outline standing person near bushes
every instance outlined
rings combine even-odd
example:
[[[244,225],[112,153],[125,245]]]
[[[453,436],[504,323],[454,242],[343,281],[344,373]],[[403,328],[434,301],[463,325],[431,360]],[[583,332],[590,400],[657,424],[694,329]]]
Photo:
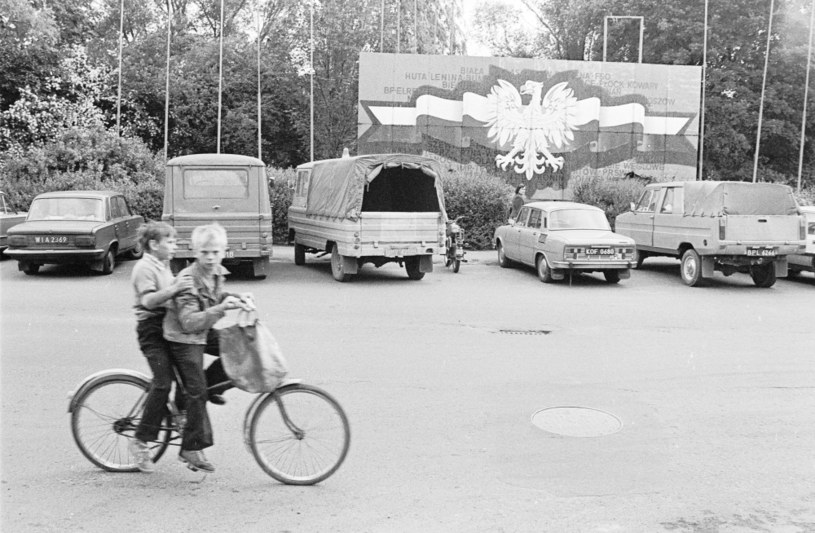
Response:
[[[137,319],[137,335],[140,348],[150,366],[153,376],[141,420],[135,432],[135,437],[130,443],[130,452],[136,457],[138,468],[143,472],[153,472],[154,466],[147,442],[155,440],[167,411],[166,406],[174,377],[172,369],[170,348],[163,335],[163,322],[168,302],[175,296],[193,286],[192,277],[179,275],[174,281],[169,265],[176,249],[176,233],[174,228],[167,223],[151,221],[139,227],[138,237],[145,255],[133,267],[131,281],[135,295],[135,312]]]
[[[189,469],[213,472],[215,468],[206,458],[202,450],[213,445],[212,430],[206,404],[208,398],[207,377],[212,371],[204,372],[203,357],[209,340],[213,344],[212,327],[231,309],[255,309],[251,293],[238,294],[225,291],[224,286],[225,275],[229,272],[221,265],[227,245],[227,234],[222,226],[215,223],[194,228],[191,237],[191,243],[195,256],[194,263],[179,273],[179,277],[188,276],[192,279],[192,286],[176,295],[164,319],[164,337],[169,343],[173,361],[180,373],[186,391],[187,421],[183,434],[179,460],[188,464]],[[222,384],[216,389],[219,393],[232,385],[211,376],[209,379]],[[224,373],[223,380],[228,380]]]

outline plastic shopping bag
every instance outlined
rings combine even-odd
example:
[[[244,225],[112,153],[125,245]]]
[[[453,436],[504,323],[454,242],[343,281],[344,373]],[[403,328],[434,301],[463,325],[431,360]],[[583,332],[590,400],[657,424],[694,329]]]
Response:
[[[270,332],[258,319],[256,311],[248,311],[240,310],[236,324],[219,330],[220,354],[224,369],[236,387],[251,393],[270,392],[279,386],[288,371],[285,359],[277,342]]]

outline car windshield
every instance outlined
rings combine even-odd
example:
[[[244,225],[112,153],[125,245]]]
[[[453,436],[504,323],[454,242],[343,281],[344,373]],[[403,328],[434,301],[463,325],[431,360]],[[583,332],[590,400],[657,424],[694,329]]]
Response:
[[[36,199],[32,202],[27,219],[28,221],[47,220],[73,220],[104,221],[104,206],[101,199],[89,198],[58,198],[44,198]]]
[[[564,209],[551,212],[549,220],[549,229],[554,230],[578,229],[585,230],[610,230],[610,226],[603,212],[601,211],[586,209]]]

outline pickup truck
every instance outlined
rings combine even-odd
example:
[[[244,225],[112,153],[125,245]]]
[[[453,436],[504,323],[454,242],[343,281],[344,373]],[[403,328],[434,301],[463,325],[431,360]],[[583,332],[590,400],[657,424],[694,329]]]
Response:
[[[794,276],[803,271],[815,272],[815,206],[801,206],[800,209],[806,220],[806,240],[805,249],[802,253],[796,254],[792,254],[788,256],[789,268],[789,275]]]
[[[618,215],[615,231],[633,238],[636,243],[638,267],[649,256],[673,256],[681,259],[680,275],[687,286],[698,286],[719,271],[728,276],[736,272],[749,273],[756,286],[771,287],[778,278],[788,275],[788,255],[804,252],[805,225],[790,187],[780,184],[719,181],[657,183],[648,185],[637,203],[631,203],[631,211]]]
[[[367,262],[379,267],[390,262],[403,264],[410,279],[419,280],[433,268],[433,254],[445,253],[445,223],[447,219],[439,170],[435,161],[421,156],[405,154],[374,154],[310,162],[297,167],[297,178],[291,206],[288,211],[288,241],[294,243],[294,260],[296,265],[304,265],[306,253],[331,254],[331,268],[334,279],[341,282],[347,281]]]

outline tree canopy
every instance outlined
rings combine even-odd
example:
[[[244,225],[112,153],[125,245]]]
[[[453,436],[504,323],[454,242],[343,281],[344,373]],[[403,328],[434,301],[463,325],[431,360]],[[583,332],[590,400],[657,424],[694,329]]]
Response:
[[[163,151],[167,39],[168,23],[170,28],[169,156],[216,150],[220,41],[223,33],[223,66],[221,151],[258,155],[258,82],[261,90],[262,158],[271,165],[288,167],[310,158],[310,73],[314,74],[314,157],[338,157],[344,148],[355,149],[357,129],[358,57],[361,50],[445,55],[467,53],[460,2],[452,0],[313,0],[224,0],[224,24],[221,28],[221,0],[126,0],[123,20],[121,134],[142,140],[156,155]],[[0,0],[0,169],[5,158],[53,140],[70,128],[115,128],[119,79],[120,0]],[[602,61],[605,40],[608,61],[638,61],[639,23],[627,19],[613,20],[603,35],[606,15],[644,16],[643,62],[682,65],[703,65],[704,0],[667,3],[660,0],[522,0],[519,9],[504,0],[481,1],[475,10],[475,34],[495,55]],[[769,18],[768,0],[710,0],[705,85],[704,177],[708,179],[751,179]],[[794,183],[797,175],[809,35],[809,0],[776,0],[770,44],[768,76],[764,99],[759,178]],[[814,112],[806,123],[805,183],[815,187]],[[314,50],[311,62],[310,20],[313,6]]]

